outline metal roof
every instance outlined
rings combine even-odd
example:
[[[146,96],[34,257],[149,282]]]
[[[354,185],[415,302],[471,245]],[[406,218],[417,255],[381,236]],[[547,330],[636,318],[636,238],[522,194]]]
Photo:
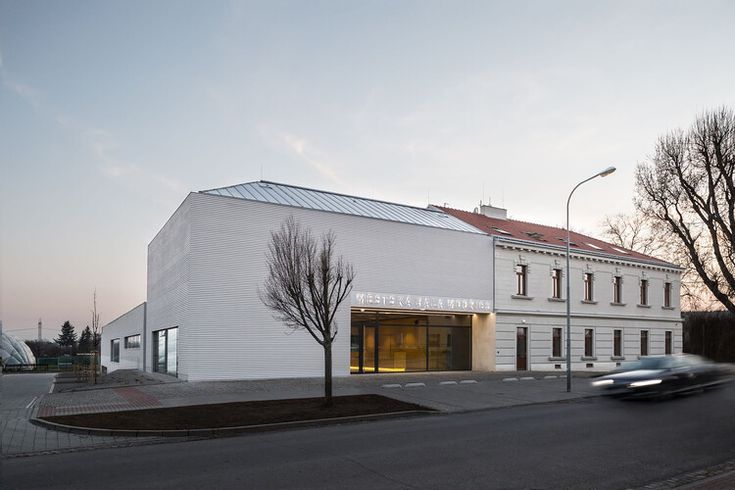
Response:
[[[482,232],[464,221],[439,210],[422,208],[306,188],[266,181],[257,181],[232,186],[200,191],[202,193],[288,206],[358,216],[465,232],[478,233]]]

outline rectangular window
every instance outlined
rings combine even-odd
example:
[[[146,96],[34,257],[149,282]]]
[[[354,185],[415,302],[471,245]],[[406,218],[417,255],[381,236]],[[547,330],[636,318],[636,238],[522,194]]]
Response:
[[[644,306],[649,304],[648,303],[648,280],[644,279],[641,279],[640,284],[640,302],[639,304]]]
[[[672,354],[672,332],[670,331],[665,331],[665,354],[668,355]]]
[[[562,298],[562,269],[552,269],[552,298],[558,299]]]
[[[140,348],[141,335],[137,334],[135,335],[125,337],[124,342],[124,348],[127,349]]]
[[[593,283],[594,277],[593,273],[584,273],[584,301],[594,301],[593,290]]]
[[[110,361],[113,362],[119,362],[120,343],[120,339],[112,339],[111,342]]]
[[[672,284],[670,282],[666,282],[665,284],[664,282],[664,307],[669,308],[671,307],[671,289]]]
[[[622,298],[622,276],[613,276],[613,303],[619,304],[623,303]]]
[[[646,330],[642,330],[640,333],[640,354],[641,356],[645,356],[649,355],[649,350],[648,333],[650,333]]]
[[[614,333],[613,346],[613,357],[622,357],[622,330],[616,329],[612,332]]]
[[[585,329],[584,340],[584,357],[593,357],[593,353],[594,351],[593,346],[594,342],[593,329]]]
[[[552,335],[552,357],[557,358],[562,357],[562,328],[553,328]]]
[[[517,265],[516,268],[517,290],[516,294],[522,296],[527,296],[527,265]]]

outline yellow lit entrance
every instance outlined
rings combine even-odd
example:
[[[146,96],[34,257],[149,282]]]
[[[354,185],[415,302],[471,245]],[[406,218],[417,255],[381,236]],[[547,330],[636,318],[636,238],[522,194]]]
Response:
[[[471,315],[437,315],[378,312],[353,312],[351,330],[351,373],[357,373],[471,370]]]

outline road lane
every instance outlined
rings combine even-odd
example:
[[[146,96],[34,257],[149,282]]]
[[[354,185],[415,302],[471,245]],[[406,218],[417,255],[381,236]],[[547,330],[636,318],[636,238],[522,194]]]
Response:
[[[6,459],[4,466],[5,488],[92,488],[104,481],[107,488],[230,488],[234,487],[267,488],[521,488],[631,488],[735,458],[735,418],[731,417],[735,396],[733,386],[716,391],[664,402],[625,402],[603,399],[520,407],[478,412],[285,431],[211,440],[34,457]]]

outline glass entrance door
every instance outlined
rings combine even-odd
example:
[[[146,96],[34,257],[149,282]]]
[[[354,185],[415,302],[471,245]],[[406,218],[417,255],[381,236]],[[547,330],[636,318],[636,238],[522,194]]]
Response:
[[[350,369],[350,373],[358,373],[467,370],[471,369],[471,348],[472,336],[470,315],[425,315],[410,313],[394,313],[382,312],[360,313],[352,312]]]

